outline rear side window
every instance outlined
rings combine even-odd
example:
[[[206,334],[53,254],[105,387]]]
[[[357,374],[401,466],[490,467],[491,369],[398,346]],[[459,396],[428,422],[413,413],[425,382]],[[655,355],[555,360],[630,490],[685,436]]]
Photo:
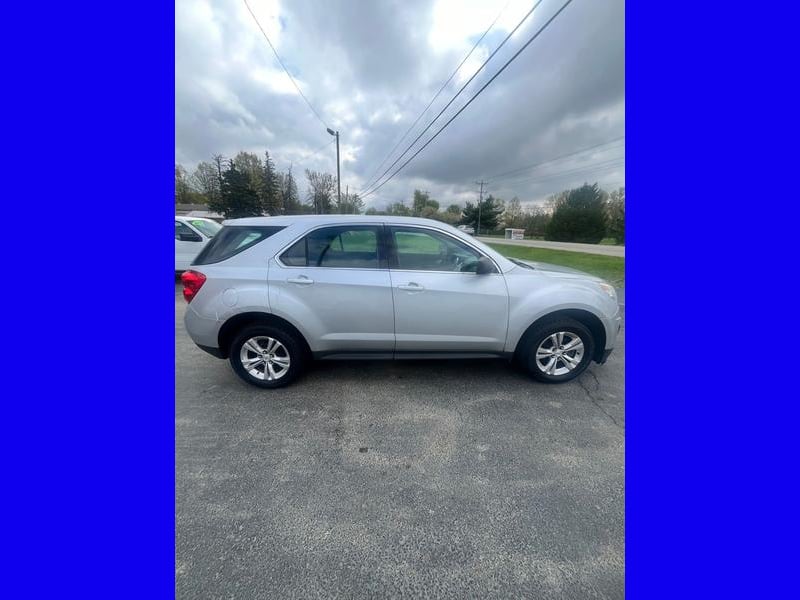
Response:
[[[225,226],[218,232],[199,254],[192,264],[197,265],[203,265],[217,263],[227,259],[249,248],[273,235],[284,228],[276,226]]]
[[[381,268],[381,250],[379,242],[379,228],[372,226],[344,226],[323,228],[313,231],[295,243],[280,256],[281,261],[285,266],[373,269]]]

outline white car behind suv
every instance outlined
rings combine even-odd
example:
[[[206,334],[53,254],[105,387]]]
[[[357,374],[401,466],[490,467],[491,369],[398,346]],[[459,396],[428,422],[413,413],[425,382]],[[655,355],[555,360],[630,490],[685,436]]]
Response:
[[[185,271],[200,252],[221,228],[222,226],[213,220],[204,218],[175,216],[175,271]]]

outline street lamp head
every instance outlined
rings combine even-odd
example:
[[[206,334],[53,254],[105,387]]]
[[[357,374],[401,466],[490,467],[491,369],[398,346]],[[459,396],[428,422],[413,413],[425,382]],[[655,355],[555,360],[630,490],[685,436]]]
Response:
[[[334,136],[335,134],[335,133],[332,129],[328,128],[327,127],[327,131],[330,135]]]

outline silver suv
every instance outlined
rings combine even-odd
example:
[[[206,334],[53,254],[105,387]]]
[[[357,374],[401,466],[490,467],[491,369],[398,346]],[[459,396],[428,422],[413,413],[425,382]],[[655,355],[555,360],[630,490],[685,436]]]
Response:
[[[247,218],[227,221],[183,275],[184,295],[189,304],[185,318],[186,330],[198,346],[218,358],[229,359],[234,371],[246,382],[270,389],[283,386],[296,379],[311,359],[504,358],[513,359],[539,381],[560,383],[580,375],[592,360],[602,364],[613,348],[621,323],[615,288],[598,278],[569,269],[505,258],[469,235],[440,222],[417,218],[376,216],[324,215]]]

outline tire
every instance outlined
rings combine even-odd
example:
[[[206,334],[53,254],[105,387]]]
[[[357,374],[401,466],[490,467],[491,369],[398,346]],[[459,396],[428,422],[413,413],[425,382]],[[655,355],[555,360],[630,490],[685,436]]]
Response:
[[[578,321],[570,318],[559,318],[536,326],[525,335],[520,345],[519,362],[535,380],[548,383],[560,383],[572,380],[581,374],[589,365],[595,353],[595,342],[591,332],[587,327]],[[559,348],[555,353],[551,349],[560,338],[563,349]]]
[[[231,344],[229,355],[231,366],[238,376],[248,383],[262,388],[273,389],[286,386],[295,380],[305,369],[307,358],[304,344],[295,335],[275,326],[267,325],[251,325],[242,330]],[[256,345],[262,351],[260,355],[255,350]],[[242,362],[249,359],[251,363]]]

